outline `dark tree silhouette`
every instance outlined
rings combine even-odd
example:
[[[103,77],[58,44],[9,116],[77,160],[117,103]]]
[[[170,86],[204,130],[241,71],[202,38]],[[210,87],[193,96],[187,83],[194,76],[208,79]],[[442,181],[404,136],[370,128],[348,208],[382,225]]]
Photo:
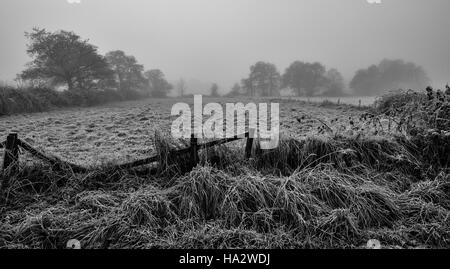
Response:
[[[99,55],[96,47],[89,43],[88,40],[82,40],[79,36],[72,32],[63,31],[49,32],[44,29],[35,28],[32,32],[25,34],[29,41],[27,48],[27,53],[34,59],[27,65],[27,69],[17,76],[21,79],[33,81],[34,80],[45,81],[51,85],[66,85],[69,90],[77,89],[90,89],[97,86],[101,82],[112,78],[112,72],[103,56]]]
[[[373,65],[366,69],[358,70],[350,83],[350,88],[357,94],[363,96],[372,96],[379,95],[388,90],[407,89],[424,89],[431,81],[422,67],[410,62],[406,62],[402,60],[387,60],[385,59],[377,65]]]
[[[309,96],[313,96],[318,89],[318,87],[323,86],[325,82],[326,68],[322,64],[318,63],[307,63],[299,61],[294,61],[286,70],[283,76],[283,87],[288,87],[294,89],[298,96],[304,95]]]
[[[250,74],[248,78],[243,80],[242,83],[244,88],[249,96],[254,96],[258,94],[262,96],[270,96],[277,95],[279,92],[281,77],[275,65],[270,63],[261,62],[257,62],[256,64],[250,67]]]

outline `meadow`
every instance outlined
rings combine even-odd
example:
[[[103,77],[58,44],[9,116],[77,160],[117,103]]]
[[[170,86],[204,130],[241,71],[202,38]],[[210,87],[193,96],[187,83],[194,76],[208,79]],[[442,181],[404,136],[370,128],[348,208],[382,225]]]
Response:
[[[450,137],[448,128],[430,129],[413,136],[402,129],[404,115],[381,112],[372,106],[357,106],[327,102],[311,103],[300,100],[282,98],[270,100],[280,103],[282,142],[276,150],[262,151],[256,143],[251,159],[244,158],[243,142],[236,142],[210,150],[200,151],[200,164],[193,168],[180,161],[189,157],[173,158],[166,153],[184,142],[170,140],[168,131],[174,118],[169,114],[175,99],[150,99],[109,104],[90,108],[72,108],[39,113],[0,117],[0,141],[14,130],[24,140],[48,153],[74,163],[93,168],[91,172],[77,175],[69,170],[56,170],[25,155],[21,156],[21,168],[1,190],[0,248],[65,248],[70,239],[80,240],[82,248],[282,248],[367,248],[367,242],[372,239],[380,241],[383,248],[448,248],[450,244],[450,177],[448,173]],[[145,167],[132,170],[114,170],[110,165],[154,155],[161,156],[159,169],[152,173]],[[250,102],[245,99],[221,99],[220,102]]]

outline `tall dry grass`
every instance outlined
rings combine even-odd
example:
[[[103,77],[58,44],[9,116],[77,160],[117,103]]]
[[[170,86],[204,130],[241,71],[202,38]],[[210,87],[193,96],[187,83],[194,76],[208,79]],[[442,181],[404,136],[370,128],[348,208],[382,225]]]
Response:
[[[98,170],[85,174],[74,174],[67,171],[55,172],[50,166],[22,167],[19,173],[12,178],[10,186],[3,188],[1,196],[2,212],[0,219],[0,248],[63,248],[69,239],[79,239],[83,248],[361,248],[370,239],[379,239],[385,247],[417,248],[448,248],[450,243],[450,178],[447,164],[432,169],[439,172],[415,174],[413,169],[427,170],[430,166],[422,152],[403,140],[356,139],[310,138],[303,140],[283,140],[278,150],[264,151],[257,148],[251,160],[244,159],[243,149],[238,148],[201,151],[202,161],[189,172],[183,171],[184,164],[170,157],[170,150],[178,146],[158,135],[160,161],[166,169],[153,174],[139,174],[135,171]]]

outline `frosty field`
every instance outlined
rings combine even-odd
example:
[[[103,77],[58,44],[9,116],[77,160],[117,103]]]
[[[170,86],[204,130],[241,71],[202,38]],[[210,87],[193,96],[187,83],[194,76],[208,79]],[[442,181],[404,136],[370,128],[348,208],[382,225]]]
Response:
[[[157,249],[210,249],[372,248],[375,241],[382,248],[447,248],[450,244],[450,177],[448,173],[449,135],[407,138],[391,134],[384,119],[369,120],[370,109],[329,103],[313,104],[296,100],[276,99],[262,101],[280,102],[282,139],[277,149],[264,151],[255,143],[251,158],[245,158],[242,141],[202,152],[199,164],[191,167],[190,154],[176,157],[169,154],[174,142],[167,137],[155,135],[156,131],[168,135],[173,118],[169,115],[174,100],[155,99],[111,104],[99,107],[70,109],[0,118],[1,140],[10,132],[17,131],[21,138],[48,153],[92,169],[87,172],[75,173],[69,169],[49,166],[22,154],[19,172],[10,175],[8,171],[1,174],[0,248],[39,248],[62,249],[75,239],[83,249],[132,248]],[[158,156],[158,169],[118,169],[103,165],[127,162],[154,154]],[[248,102],[252,100],[228,99],[220,102]]]
[[[156,130],[169,135],[171,124],[176,117],[171,116],[172,105],[179,101],[193,104],[193,99],[176,100],[168,99],[149,99],[145,100],[109,104],[104,106],[87,108],[76,108],[40,113],[16,115],[7,117],[0,117],[0,140],[4,141],[8,133],[17,132],[21,138],[40,149],[61,158],[78,164],[95,166],[101,164],[128,161],[149,156],[153,149],[153,138]],[[335,126],[348,125],[350,117],[358,122],[358,117],[362,112],[350,107],[339,107],[331,108],[321,107],[317,104],[310,104],[300,101],[275,99],[271,100],[232,99],[224,100],[205,99],[203,103],[210,102],[227,103],[270,102],[280,102],[280,116],[281,132],[285,135],[301,137],[317,133],[317,127],[321,125],[320,120]],[[301,124],[297,119],[302,119]]]

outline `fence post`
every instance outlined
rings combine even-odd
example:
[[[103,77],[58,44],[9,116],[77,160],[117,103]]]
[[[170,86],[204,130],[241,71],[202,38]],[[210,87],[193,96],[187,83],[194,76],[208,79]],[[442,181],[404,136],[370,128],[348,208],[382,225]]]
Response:
[[[18,169],[19,154],[18,141],[18,137],[17,133],[12,133],[7,136],[5,147],[4,157],[3,168],[4,173],[7,169],[10,169],[11,174],[17,173]]]
[[[193,167],[197,166],[199,160],[198,149],[198,140],[195,136],[195,134],[192,134],[191,139],[190,145],[191,153],[191,162]]]
[[[252,149],[254,141],[255,129],[251,128],[253,129],[249,129],[248,137],[247,139],[245,151],[245,156],[248,160],[251,157]]]

